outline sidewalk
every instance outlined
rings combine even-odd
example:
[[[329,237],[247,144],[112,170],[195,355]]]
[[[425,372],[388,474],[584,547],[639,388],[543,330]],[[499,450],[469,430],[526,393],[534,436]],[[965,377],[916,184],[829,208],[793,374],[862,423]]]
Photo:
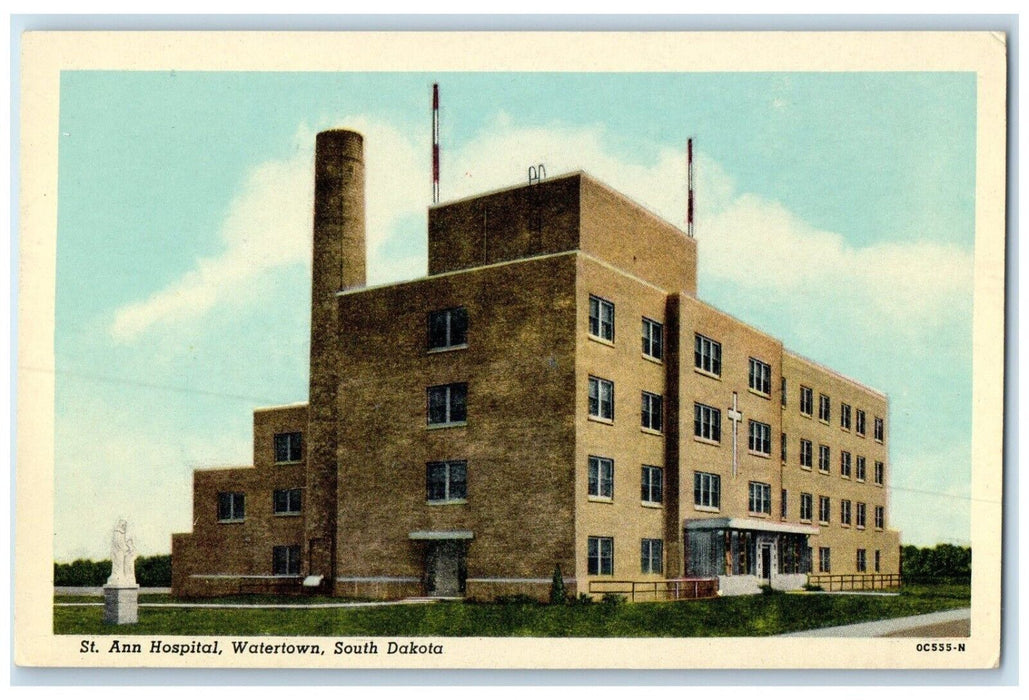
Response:
[[[961,608],[909,617],[898,618],[834,627],[800,631],[778,636],[789,637],[967,637],[970,632],[970,608]]]

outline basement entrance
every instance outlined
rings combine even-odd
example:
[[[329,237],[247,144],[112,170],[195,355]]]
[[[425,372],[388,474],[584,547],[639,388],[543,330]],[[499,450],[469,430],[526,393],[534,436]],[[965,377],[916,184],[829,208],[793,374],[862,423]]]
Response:
[[[423,542],[424,570],[423,577],[426,595],[434,597],[460,597],[464,595],[467,572],[466,558],[468,543],[473,536],[471,532],[461,531],[420,531],[410,533],[410,539]]]

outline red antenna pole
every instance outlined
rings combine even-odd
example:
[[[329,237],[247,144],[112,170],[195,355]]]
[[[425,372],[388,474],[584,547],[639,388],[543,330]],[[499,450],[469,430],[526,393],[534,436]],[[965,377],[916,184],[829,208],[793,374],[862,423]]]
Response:
[[[432,200],[433,204],[438,204],[439,198],[439,99],[438,84],[434,82],[433,87],[432,112],[432,137],[433,141],[432,148]]]
[[[688,189],[687,214],[687,232],[689,237],[694,237],[694,181],[693,158],[693,140],[690,136],[687,143]]]

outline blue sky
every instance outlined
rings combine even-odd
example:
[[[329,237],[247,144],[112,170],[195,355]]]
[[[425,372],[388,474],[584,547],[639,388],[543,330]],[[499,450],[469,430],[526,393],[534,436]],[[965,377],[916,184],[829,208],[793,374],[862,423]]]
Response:
[[[969,73],[525,74],[64,72],[61,80],[56,331],[55,558],[105,557],[107,534],[116,516],[130,519],[144,554],[170,551],[170,533],[191,530],[193,468],[250,464],[252,408],[307,399],[312,149],[316,131],[337,125],[359,129],[366,137],[370,283],[412,278],[425,273],[425,212],[429,202],[430,89],[440,83],[443,200],[524,181],[527,167],[542,161],[551,175],[582,168],[680,226],[685,208],[685,139],[696,138],[701,298],[782,339],[789,348],[890,394],[891,403],[892,522],[912,544],[969,540],[972,267],[975,172],[975,76]]]

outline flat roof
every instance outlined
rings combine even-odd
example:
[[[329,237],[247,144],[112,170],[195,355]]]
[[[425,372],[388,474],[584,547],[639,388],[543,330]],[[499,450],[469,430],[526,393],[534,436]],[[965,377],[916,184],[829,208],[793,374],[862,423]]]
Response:
[[[809,525],[779,522],[753,518],[743,518],[722,517],[718,518],[685,519],[684,524],[685,530],[711,530],[718,529],[741,530],[813,535],[819,534],[819,528]]]

